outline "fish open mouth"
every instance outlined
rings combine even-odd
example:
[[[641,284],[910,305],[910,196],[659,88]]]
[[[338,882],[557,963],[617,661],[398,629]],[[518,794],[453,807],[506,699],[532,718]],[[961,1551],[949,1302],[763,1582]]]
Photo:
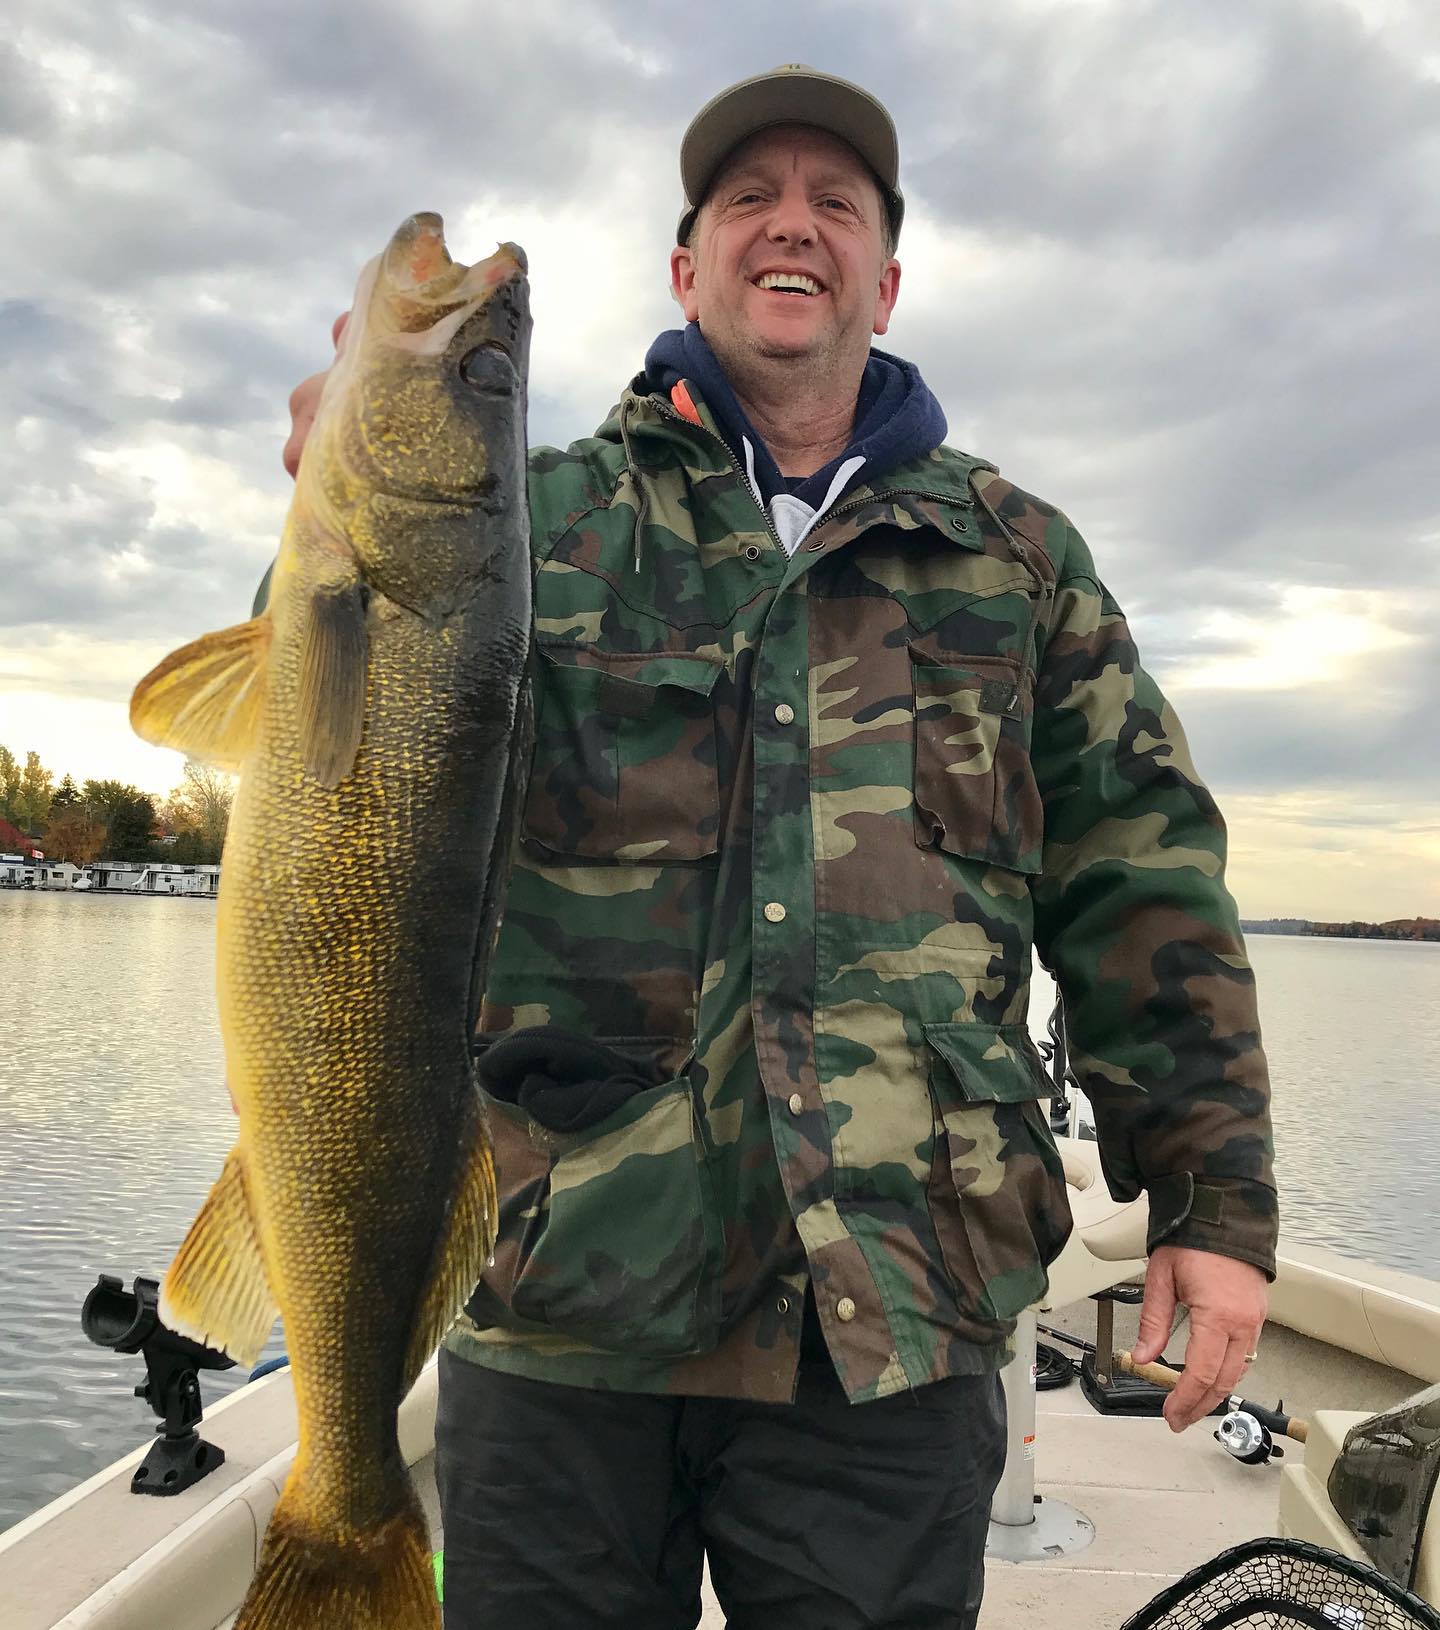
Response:
[[[445,241],[443,218],[436,212],[420,212],[410,217],[396,230],[382,257],[381,281],[388,291],[422,297],[431,293],[447,305],[458,298],[468,298],[528,272],[528,260],[522,248],[512,242],[501,243],[494,254],[468,268],[452,259]]]
[[[468,266],[453,260],[445,242],[443,218],[436,212],[419,212],[406,219],[396,231],[374,270],[373,296],[389,307],[389,318],[382,326],[390,331],[390,342],[422,354],[442,351],[459,328],[505,286],[525,283],[529,262],[521,247],[511,242],[501,243],[493,254]]]

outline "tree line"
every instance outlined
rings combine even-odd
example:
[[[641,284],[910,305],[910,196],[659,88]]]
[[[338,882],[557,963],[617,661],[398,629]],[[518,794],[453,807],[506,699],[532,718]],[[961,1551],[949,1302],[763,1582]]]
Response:
[[[48,859],[83,866],[98,860],[163,861],[181,864],[216,864],[220,860],[234,794],[233,778],[189,760],[185,764],[181,782],[167,797],[158,799],[130,784],[111,779],[86,779],[78,785],[68,773],[57,783],[37,751],[28,751],[22,765],[7,747],[0,743],[0,819],[36,845]]]
[[[1329,937],[1424,941],[1440,941],[1440,919],[1424,917],[1376,922],[1324,922],[1296,919],[1271,919],[1259,921],[1242,921],[1242,929],[1247,933],[1269,933]]]

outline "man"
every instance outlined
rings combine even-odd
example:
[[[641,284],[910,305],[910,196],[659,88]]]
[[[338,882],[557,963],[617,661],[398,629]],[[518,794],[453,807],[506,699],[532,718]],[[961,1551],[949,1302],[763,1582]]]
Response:
[[[1065,994],[1072,1064],[1093,1102],[1108,1182],[1120,1196],[1149,1189],[1152,1249],[1138,1358],[1159,1355],[1178,1300],[1191,1310],[1185,1379],[1166,1407],[1179,1431],[1235,1386],[1259,1335],[1276,1234],[1267,1095],[1250,975],[1223,875],[1224,830],[1167,704],[1138,664],[1126,625],[1067,518],[944,442],[944,415],[913,365],[870,349],[898,299],[903,206],[890,116],[859,87],[792,64],[725,90],[696,115],[681,147],[684,210],[670,272],[688,327],[662,336],[596,438],[531,455],[538,727],[522,836],[477,1041],[504,1197],[496,1259],[442,1352],[438,1463],[446,1533],[446,1626],[687,1627],[697,1623],[702,1553],[731,1626],[794,1630],[975,1624],[988,1505],[1004,1456],[1000,1370],[1015,1314],[1037,1299],[1070,1226],[1063,1177],[1044,1119],[1047,1083],[1026,1028],[1032,943]],[[292,472],[319,389],[312,379],[293,398]]]

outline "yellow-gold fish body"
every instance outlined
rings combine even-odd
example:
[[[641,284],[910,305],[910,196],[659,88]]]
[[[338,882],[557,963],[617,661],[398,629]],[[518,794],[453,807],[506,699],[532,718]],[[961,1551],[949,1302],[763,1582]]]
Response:
[[[450,260],[438,215],[412,216],[361,276],[353,316],[307,443],[264,614],[176,651],[139,684],[130,709],[138,733],[241,775],[224,854],[217,929],[217,982],[229,1086],[238,1112],[238,1142],[163,1281],[160,1312],[168,1326],[252,1363],[281,1311],[300,1413],[298,1455],[273,1517],[237,1630],[429,1630],[439,1624],[427,1533],[396,1440],[397,1406],[479,1276],[494,1238],[495,1178],[469,1057],[469,1032],[499,914],[526,758],[526,672],[531,630],[524,423],[529,317],[524,255],[509,245],[469,269]]]

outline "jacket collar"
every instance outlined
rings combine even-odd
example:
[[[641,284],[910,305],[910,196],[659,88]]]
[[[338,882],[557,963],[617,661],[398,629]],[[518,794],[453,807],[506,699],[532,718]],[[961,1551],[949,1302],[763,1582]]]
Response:
[[[648,391],[644,373],[637,375],[596,435],[618,443],[628,437],[632,452],[643,466],[653,461],[678,464],[694,480],[743,471],[703,401],[689,399],[682,393],[679,402],[663,393]],[[841,501],[846,510],[891,502],[903,495],[914,512],[934,516],[934,524],[945,536],[956,536],[949,520],[954,507],[970,509],[976,501],[970,478],[978,471],[995,472],[996,465],[945,445],[898,465],[853,488]]]

